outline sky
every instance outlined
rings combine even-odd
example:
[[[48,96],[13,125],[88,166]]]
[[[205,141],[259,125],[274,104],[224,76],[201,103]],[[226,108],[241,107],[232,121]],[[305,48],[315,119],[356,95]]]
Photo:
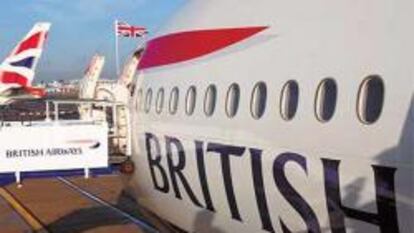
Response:
[[[48,21],[52,23],[45,49],[37,67],[35,81],[41,81],[80,79],[93,55],[98,52],[106,57],[105,67],[101,78],[116,79],[114,21],[116,19],[124,21],[132,25],[148,27],[150,35],[158,30],[177,10],[186,0],[31,0],[2,0],[2,6],[0,10],[0,58],[5,58],[15,46],[31,28],[35,22]],[[120,60],[121,65],[140,43],[143,39],[119,38]]]

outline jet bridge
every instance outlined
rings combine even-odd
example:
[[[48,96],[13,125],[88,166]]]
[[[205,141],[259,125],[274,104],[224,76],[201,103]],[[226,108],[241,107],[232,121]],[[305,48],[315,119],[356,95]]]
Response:
[[[108,147],[110,158],[110,162],[118,164],[123,162],[131,155],[132,151],[131,147],[130,116],[129,110],[125,103],[119,102],[114,102],[102,100],[86,101],[55,101],[56,108],[59,108],[59,105],[68,104],[77,104],[79,109],[80,119],[87,120],[93,120],[104,121],[108,123]]]
[[[47,101],[44,111],[45,119],[38,121],[2,121],[0,125],[0,174],[9,173],[14,173],[16,182],[20,184],[22,172],[34,172],[59,171],[79,169],[83,169],[85,178],[89,177],[91,169],[107,167],[111,164],[125,162],[131,154],[131,145],[128,108],[124,104],[111,102],[83,100],[55,100]],[[63,119],[64,112],[60,110],[63,105],[71,105],[78,109],[81,117],[77,119]]]

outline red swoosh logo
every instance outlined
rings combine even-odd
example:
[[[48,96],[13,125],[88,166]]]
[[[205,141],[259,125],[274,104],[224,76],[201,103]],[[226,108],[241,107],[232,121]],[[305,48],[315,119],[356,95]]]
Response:
[[[139,70],[183,62],[209,54],[227,47],[250,37],[268,28],[262,26],[260,27],[251,27],[235,28],[219,29],[201,30],[182,32],[165,35],[151,40],[147,44],[147,46],[138,66]]]

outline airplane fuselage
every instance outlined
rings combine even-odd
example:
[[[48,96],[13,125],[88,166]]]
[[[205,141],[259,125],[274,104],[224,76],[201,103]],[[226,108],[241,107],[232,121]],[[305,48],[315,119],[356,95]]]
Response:
[[[277,1],[243,2],[229,0],[225,1],[190,1],[160,34],[162,38],[150,41],[142,59],[145,63],[138,76],[134,95],[131,104],[133,132],[132,141],[136,171],[130,185],[136,188],[136,197],[140,204],[169,223],[191,232],[414,232],[414,202],[413,136],[414,128],[413,71],[412,58],[414,33],[410,26],[414,7],[412,1],[337,1],[287,2]],[[157,57],[146,59],[154,43],[164,43],[174,41],[166,51],[180,51],[183,53],[164,55],[160,49]],[[230,28],[233,41],[226,33]],[[182,38],[191,39],[179,43]]]

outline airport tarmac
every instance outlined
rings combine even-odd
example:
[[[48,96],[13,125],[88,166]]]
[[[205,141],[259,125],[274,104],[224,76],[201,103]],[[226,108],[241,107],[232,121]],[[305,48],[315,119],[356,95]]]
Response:
[[[70,178],[32,178],[23,180],[23,186],[18,188],[16,182],[0,187],[0,233],[29,232],[69,233],[76,232],[116,232],[129,233],[154,232],[143,222],[139,215],[138,208],[133,208],[137,204],[122,192],[123,186],[120,175],[114,173],[86,179],[82,177]],[[7,124],[7,121],[19,121],[26,122],[44,120],[46,116],[45,112],[46,106],[45,101],[20,101],[12,104],[0,110],[0,116],[2,123]],[[59,118],[64,119],[79,119],[79,114],[75,105],[62,105],[59,109]],[[54,118],[53,112],[54,106],[50,106],[51,113],[50,118]]]
[[[19,232],[108,232],[137,233],[146,232],[142,226],[136,223],[141,219],[134,217],[134,213],[123,212],[123,210],[130,208],[131,204],[130,200],[122,196],[122,183],[121,178],[117,175],[104,175],[94,178],[85,179],[81,177],[75,178],[48,178],[30,179],[24,180],[23,186],[19,188],[15,183],[0,188],[0,232],[4,233]]]

